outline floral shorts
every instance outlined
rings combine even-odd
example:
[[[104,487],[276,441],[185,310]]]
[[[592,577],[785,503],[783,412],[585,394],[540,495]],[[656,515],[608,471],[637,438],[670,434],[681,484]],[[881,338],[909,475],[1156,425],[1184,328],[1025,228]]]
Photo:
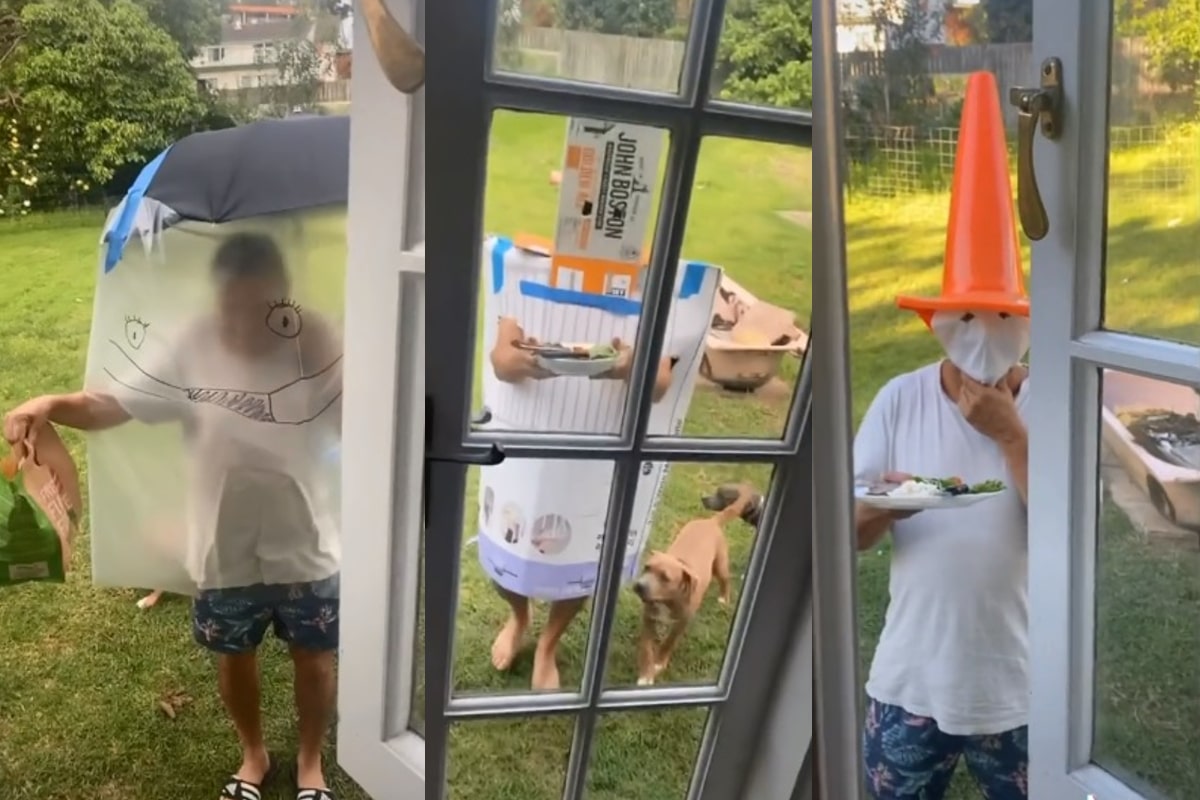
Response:
[[[268,628],[272,628],[277,638],[297,648],[316,651],[330,651],[338,648],[340,579],[335,575],[327,579],[311,583],[266,585],[204,591],[196,598],[193,608],[193,634],[196,641],[206,649],[223,654],[239,654],[256,650],[261,644]]]
[[[933,719],[913,715],[899,707],[883,704],[871,699],[868,706],[863,742],[867,791],[874,800],[940,800],[945,796],[960,760],[964,760],[973,779],[986,800],[1028,800],[1028,732],[1026,726],[997,735],[957,736],[942,733]]]

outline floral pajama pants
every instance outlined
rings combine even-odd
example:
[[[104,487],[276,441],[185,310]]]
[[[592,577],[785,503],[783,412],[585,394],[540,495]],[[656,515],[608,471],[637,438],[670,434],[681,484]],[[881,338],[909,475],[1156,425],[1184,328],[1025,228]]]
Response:
[[[866,787],[873,800],[943,800],[959,762],[963,760],[985,800],[1028,800],[1028,732],[1026,726],[996,735],[958,736],[943,733],[933,719],[913,715],[899,707],[883,704],[871,699],[868,708],[863,740]]]

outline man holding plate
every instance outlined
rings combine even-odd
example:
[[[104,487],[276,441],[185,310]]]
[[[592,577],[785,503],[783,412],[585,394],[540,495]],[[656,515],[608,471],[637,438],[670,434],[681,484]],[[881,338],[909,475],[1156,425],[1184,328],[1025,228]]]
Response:
[[[854,444],[856,481],[871,487],[855,496],[858,549],[873,549],[890,529],[893,539],[889,607],[866,687],[869,698],[864,734],[866,785],[875,800],[940,800],[962,760],[987,800],[1027,799],[1028,743],[1027,444],[1028,372],[1021,362],[1029,347],[1029,303],[1023,284],[999,94],[993,76],[980,72],[969,81],[958,148],[942,294],[937,298],[898,297],[898,307],[917,313],[942,346],[946,359],[892,379],[877,395],[863,419]]]

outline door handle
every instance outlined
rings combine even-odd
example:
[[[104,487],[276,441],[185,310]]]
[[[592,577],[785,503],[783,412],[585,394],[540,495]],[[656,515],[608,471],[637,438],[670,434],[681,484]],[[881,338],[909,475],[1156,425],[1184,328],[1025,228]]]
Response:
[[[1038,129],[1050,141],[1057,141],[1062,135],[1064,95],[1062,85],[1062,62],[1056,58],[1050,58],[1043,62],[1041,70],[1041,85],[1037,88],[1014,87],[1010,89],[1009,101],[1018,111],[1018,210],[1024,233],[1031,241],[1040,241],[1049,234],[1050,223],[1037,180],[1034,158],[1034,143]]]
[[[494,443],[484,450],[465,450],[459,453],[439,454],[434,452],[432,447],[434,406],[432,398],[426,395],[425,404],[425,453],[423,469],[422,502],[422,518],[423,526],[427,527],[427,513],[430,503],[430,482],[429,477],[430,466],[435,463],[446,463],[473,466],[496,466],[506,461],[506,454],[500,446]]]
[[[493,466],[503,463],[507,455],[500,446],[494,443],[486,450],[465,450],[459,453],[439,454],[433,452],[433,420],[435,411],[432,397],[427,396],[425,403],[425,463],[447,463],[474,466]],[[483,423],[491,420],[491,412],[485,407],[479,417],[472,421],[472,425]]]

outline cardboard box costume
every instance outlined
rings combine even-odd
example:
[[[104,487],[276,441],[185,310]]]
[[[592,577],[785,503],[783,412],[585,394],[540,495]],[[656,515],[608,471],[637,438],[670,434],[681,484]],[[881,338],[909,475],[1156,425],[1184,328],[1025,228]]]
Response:
[[[482,469],[479,502],[479,559],[485,572],[508,591],[550,601],[590,595],[594,587],[613,476],[613,464],[603,461],[510,459],[501,465]],[[642,306],[640,293],[617,297],[551,286],[552,258],[517,246],[507,238],[491,238],[484,245],[485,275],[491,276],[485,302],[485,354],[495,346],[496,319],[514,317],[528,336],[543,342],[609,342],[614,336],[632,344],[636,339]],[[609,434],[619,431],[629,386],[622,380],[564,376],[512,384],[499,380],[488,366],[484,371],[483,402],[490,415],[488,429]],[[680,265],[662,355],[677,359],[668,392],[650,409],[649,435],[675,435],[681,428],[693,393],[721,271],[715,267],[690,261]],[[622,573],[625,580],[633,578],[648,537],[651,520],[667,474],[665,463],[645,462],[642,469]]]

